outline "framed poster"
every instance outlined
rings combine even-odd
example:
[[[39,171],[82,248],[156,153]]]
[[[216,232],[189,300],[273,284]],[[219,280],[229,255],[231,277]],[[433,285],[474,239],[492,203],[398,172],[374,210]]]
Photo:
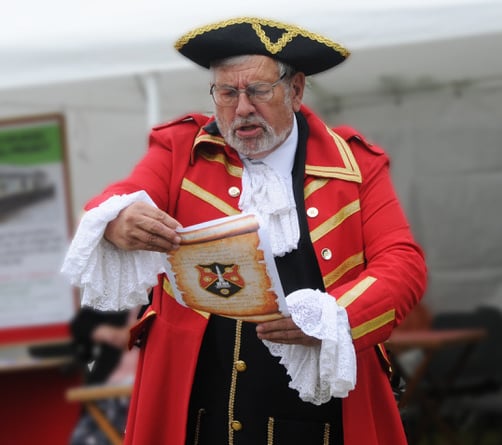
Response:
[[[5,120],[0,120],[0,343],[36,340],[66,336],[68,324],[76,309],[76,292],[59,272],[72,234],[72,215],[70,201],[69,176],[65,135],[65,123],[62,115],[52,114]]]

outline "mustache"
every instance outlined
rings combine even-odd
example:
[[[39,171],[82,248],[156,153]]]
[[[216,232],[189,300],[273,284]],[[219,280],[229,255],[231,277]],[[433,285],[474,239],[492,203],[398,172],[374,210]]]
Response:
[[[268,129],[268,125],[266,121],[262,118],[258,116],[253,116],[255,117],[249,117],[243,118],[239,117],[235,118],[233,122],[231,127],[233,131],[241,127],[246,126],[254,125],[264,127],[262,128]]]

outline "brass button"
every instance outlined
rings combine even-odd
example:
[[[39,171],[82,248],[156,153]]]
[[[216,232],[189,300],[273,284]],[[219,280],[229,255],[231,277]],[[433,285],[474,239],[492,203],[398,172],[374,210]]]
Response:
[[[242,423],[236,420],[232,420],[234,421],[231,421],[231,428],[235,431],[240,431],[242,428]]]
[[[321,250],[321,255],[324,260],[330,260],[332,257],[332,252],[329,248],[325,248]]]
[[[234,365],[236,370],[239,372],[242,372],[246,370],[247,369],[247,365],[246,365],[245,361],[241,360],[237,360]]]
[[[318,208],[314,207],[309,207],[306,212],[309,217],[314,218],[318,216],[319,212]]]
[[[237,197],[240,196],[240,192],[241,193],[239,188],[235,186],[233,186],[229,188],[228,191],[229,196],[233,197]]]

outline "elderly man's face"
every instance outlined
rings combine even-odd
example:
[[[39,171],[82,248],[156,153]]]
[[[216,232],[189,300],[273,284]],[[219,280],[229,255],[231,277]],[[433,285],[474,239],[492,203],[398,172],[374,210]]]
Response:
[[[216,118],[219,129],[228,144],[246,157],[257,158],[262,157],[271,152],[281,144],[290,133],[293,125],[294,112],[299,110],[301,104],[305,81],[303,73],[298,73],[292,78],[289,88],[285,80],[280,82],[274,87],[273,96],[268,102],[255,103],[245,94],[239,94],[238,101],[234,106],[222,106],[216,105]],[[279,79],[280,73],[276,62],[271,58],[264,56],[254,56],[244,59],[237,64],[219,67],[214,70],[214,82],[216,86],[226,86],[243,89],[249,85],[261,82],[274,83]]]

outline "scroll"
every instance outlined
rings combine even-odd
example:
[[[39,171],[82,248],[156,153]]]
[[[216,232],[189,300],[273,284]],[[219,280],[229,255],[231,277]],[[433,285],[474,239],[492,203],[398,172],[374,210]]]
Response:
[[[280,318],[288,315],[285,297],[270,247],[266,230],[261,227],[254,215],[240,214],[180,229],[178,233],[181,237],[180,248],[169,253],[166,257],[165,269],[177,301],[183,305],[201,311],[246,321],[259,322]]]

